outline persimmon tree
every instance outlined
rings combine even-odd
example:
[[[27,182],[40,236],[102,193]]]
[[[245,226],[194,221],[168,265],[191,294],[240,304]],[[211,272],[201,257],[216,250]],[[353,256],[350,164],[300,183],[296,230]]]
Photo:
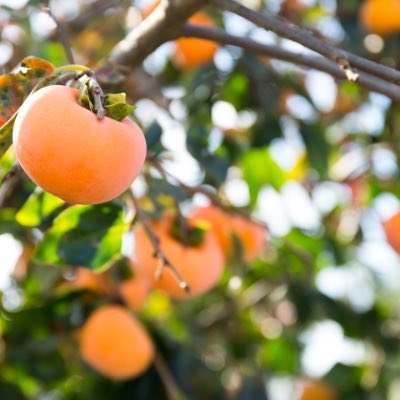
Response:
[[[399,187],[398,183],[400,74],[397,47],[400,28],[400,2],[396,0],[335,1],[191,0],[130,1],[45,2],[32,0],[20,5],[0,6],[4,52],[4,74],[0,76],[0,238],[11,237],[22,248],[10,281],[2,289],[0,385],[0,399],[268,399],[273,400],[398,399],[398,315]],[[13,256],[0,248],[0,266]]]

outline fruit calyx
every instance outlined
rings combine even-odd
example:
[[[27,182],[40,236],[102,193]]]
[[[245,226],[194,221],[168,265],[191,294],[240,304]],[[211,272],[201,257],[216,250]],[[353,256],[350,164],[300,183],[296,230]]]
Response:
[[[188,220],[181,216],[176,216],[173,220],[171,225],[170,232],[174,239],[180,242],[184,245],[190,247],[198,247],[202,245],[209,227],[204,221],[189,222]]]
[[[100,121],[106,116],[117,121],[121,121],[128,116],[134,111],[135,107],[127,103],[125,93],[109,94],[105,95],[94,75],[93,71],[84,67],[72,65],[60,68],[55,79],[48,83],[53,84],[67,85],[79,89],[78,104],[96,114],[96,116]]]
[[[94,112],[99,120],[103,119],[106,116],[117,121],[121,121],[133,112],[135,108],[134,106],[130,105],[126,102],[126,93],[110,94],[105,95],[97,81],[92,74],[88,75],[86,73],[86,78],[81,83],[79,87],[79,92],[78,103],[82,106],[91,111]]]

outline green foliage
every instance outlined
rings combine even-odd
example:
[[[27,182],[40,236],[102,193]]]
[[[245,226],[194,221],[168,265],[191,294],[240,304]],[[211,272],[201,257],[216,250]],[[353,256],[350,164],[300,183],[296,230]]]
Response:
[[[115,259],[119,254],[121,246],[122,235],[126,229],[126,225],[123,221],[123,215],[121,209],[116,205],[111,203],[97,206],[72,206],[56,217],[52,226],[47,232],[37,249],[34,258],[37,263],[60,266],[86,266],[98,271],[106,269]]]

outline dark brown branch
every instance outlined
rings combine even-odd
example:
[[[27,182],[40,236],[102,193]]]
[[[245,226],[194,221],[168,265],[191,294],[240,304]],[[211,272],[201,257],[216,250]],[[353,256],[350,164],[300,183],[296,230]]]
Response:
[[[248,38],[231,35],[227,33],[222,29],[190,25],[185,25],[181,31],[181,36],[202,38],[217,41],[226,45],[234,45],[256,54],[262,55],[325,72],[338,79],[349,79],[344,70],[339,67],[336,63],[319,56],[314,56],[298,53],[294,53],[276,46],[262,44],[258,42]],[[397,86],[363,72],[358,75],[357,83],[367,89],[383,94],[400,103],[400,88]]]
[[[109,62],[116,64],[135,66],[139,64],[149,55],[161,45],[166,42],[176,38],[182,26],[190,16],[208,3],[208,0],[162,0],[159,6],[137,27],[133,30],[120,42],[114,47],[109,56]]]
[[[294,41],[326,57],[337,64],[345,71],[349,68],[356,68],[375,76],[393,83],[400,84],[400,71],[391,68],[374,62],[338,48],[316,37],[310,32],[282,19],[252,10],[240,4],[233,0],[212,0],[213,3],[226,10],[241,16],[259,26],[276,33],[278,35]]]
[[[1,180],[0,185],[0,209],[2,208],[6,199],[10,189],[17,183],[20,178],[22,174],[22,169],[19,164],[15,164],[4,176]]]
[[[132,201],[135,208],[136,212],[138,218],[142,224],[145,231],[154,249],[154,256],[158,258],[160,262],[156,272],[156,279],[160,279],[162,274],[163,268],[168,268],[174,276],[178,282],[180,287],[188,294],[190,294],[190,288],[186,281],[164,253],[161,248],[159,239],[157,235],[154,231],[147,217],[141,208],[135,196],[130,191],[130,197]]]

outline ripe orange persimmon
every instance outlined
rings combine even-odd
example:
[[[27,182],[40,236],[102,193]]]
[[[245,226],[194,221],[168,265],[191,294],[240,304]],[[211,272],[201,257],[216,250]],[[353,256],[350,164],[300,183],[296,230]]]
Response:
[[[223,271],[224,263],[224,257],[217,239],[213,233],[209,231],[204,233],[203,242],[197,246],[186,245],[177,240],[171,232],[175,217],[171,214],[167,214],[160,220],[152,221],[152,226],[154,231],[160,240],[160,247],[166,256],[183,277],[190,287],[191,295],[199,295],[207,291],[216,285]],[[143,227],[140,224],[135,231],[135,246],[134,253],[136,260],[135,267],[138,273],[145,275],[151,282],[154,287],[163,290],[175,298],[187,298],[186,292],[182,289],[174,276],[168,268],[164,268],[161,279],[156,281],[155,276],[159,263],[159,259],[154,256],[154,249]],[[193,224],[195,220],[191,219],[188,224]]]
[[[135,276],[127,280],[122,282],[119,288],[120,294],[124,301],[131,309],[135,311],[139,311],[143,306],[148,295],[150,288],[150,283],[149,279],[143,276],[136,274]]]
[[[180,38],[176,40],[176,50],[173,57],[174,62],[179,68],[188,69],[195,68],[203,64],[211,62],[218,48],[218,44],[212,41],[196,38]],[[188,24],[207,26],[214,26],[212,19],[206,14],[202,12],[198,12],[188,20]]]
[[[308,380],[301,383],[301,386],[299,396],[296,398],[299,400],[337,400],[336,393],[330,387],[323,383],[318,381]]]
[[[203,64],[211,62],[219,46],[216,42],[197,38],[180,38],[175,41],[176,47],[173,57],[173,61],[179,68],[186,69],[195,68]],[[214,24],[212,19],[205,13],[200,11],[198,12],[188,19],[188,23],[194,25],[213,26]],[[143,13],[143,17],[145,18],[151,14],[160,3],[160,0],[157,0],[147,9]]]
[[[383,36],[400,31],[400,0],[365,0],[360,9],[360,22],[365,28],[372,32]]]
[[[226,256],[232,249],[232,234],[236,235],[243,245],[244,259],[249,262],[259,257],[266,247],[266,241],[265,237],[266,231],[262,225],[237,215],[232,216],[227,214],[217,207],[213,205],[199,208],[193,212],[193,217],[205,220],[211,224],[211,229],[218,238],[221,248]]]
[[[385,221],[383,225],[384,229],[387,239],[388,242],[395,251],[400,254],[400,212],[398,212]]]
[[[13,138],[16,155],[23,169],[34,182],[45,190],[71,203],[82,204],[94,204],[108,201],[120,195],[132,182],[140,172],[146,156],[146,143],[142,131],[131,119],[127,118],[120,122],[107,117],[100,121],[92,112],[79,105],[77,101],[78,90],[64,86],[56,85],[43,88],[28,97],[21,107],[14,125]]]
[[[91,314],[85,323],[79,335],[80,349],[83,359],[91,366],[102,374],[112,379],[119,380],[129,379],[141,374],[148,368],[154,357],[154,346],[149,336],[138,320],[122,307],[115,305],[106,305],[99,308]]]

